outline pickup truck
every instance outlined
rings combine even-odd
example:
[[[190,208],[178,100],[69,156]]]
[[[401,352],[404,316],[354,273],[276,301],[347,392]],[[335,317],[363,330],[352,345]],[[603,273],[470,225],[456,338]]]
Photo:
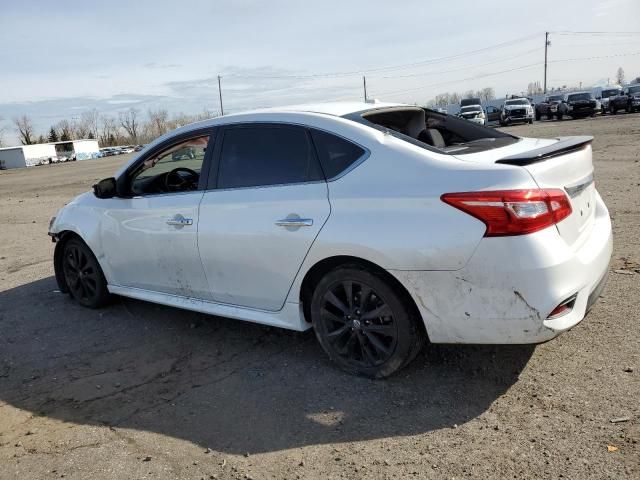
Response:
[[[610,111],[609,103],[612,98],[618,96],[622,92],[622,88],[616,87],[612,88],[603,89],[600,97],[602,112],[603,115]]]
[[[640,84],[635,84],[626,86],[620,94],[609,99],[609,109],[611,113],[616,114],[618,110],[625,110],[630,113],[640,109]]]
[[[549,120],[554,118],[561,119],[563,114],[566,114],[567,106],[563,103],[564,97],[563,93],[546,96],[542,103],[535,104],[535,116],[536,120],[540,120],[544,115]]]
[[[584,118],[588,116],[595,116],[601,109],[600,102],[596,100],[591,92],[575,92],[567,95],[566,105],[567,109],[566,115],[570,116],[573,119],[580,118]]]

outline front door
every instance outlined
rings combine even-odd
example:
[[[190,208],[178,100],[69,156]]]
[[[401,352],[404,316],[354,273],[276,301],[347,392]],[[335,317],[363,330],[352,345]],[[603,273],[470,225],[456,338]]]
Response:
[[[294,279],[310,247],[329,215],[328,189],[308,132],[302,127],[278,124],[245,124],[225,127],[215,155],[214,172],[209,176],[210,184],[201,201],[198,240],[202,261],[213,299],[221,303],[272,311],[276,311],[282,308]]]
[[[147,155],[134,167],[129,182],[132,197],[110,199],[101,224],[101,233],[111,284],[194,298],[210,299],[208,284],[200,260],[197,241],[198,209],[203,196],[203,186],[198,183],[203,166],[210,133],[202,133],[182,139]]]

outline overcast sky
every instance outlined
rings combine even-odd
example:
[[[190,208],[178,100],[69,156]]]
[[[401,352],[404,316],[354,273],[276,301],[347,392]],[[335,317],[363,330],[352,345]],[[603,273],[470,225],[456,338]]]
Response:
[[[378,0],[324,0],[320,2],[285,0],[219,0],[144,1],[0,0],[0,127],[5,126],[4,143],[17,141],[10,119],[24,112],[32,117],[38,133],[46,133],[51,124],[93,108],[111,115],[134,105],[142,111],[159,108],[190,113],[219,109],[216,75],[221,75],[225,113],[249,108],[306,102],[362,98],[362,71],[366,73],[370,98],[422,104],[442,92],[493,87],[498,95],[526,90],[528,82],[543,80],[544,31],[640,31],[640,0],[539,0],[535,2],[511,0],[426,0],[394,2]],[[629,80],[640,75],[640,35],[572,35],[551,33],[548,85],[604,85],[622,65]]]

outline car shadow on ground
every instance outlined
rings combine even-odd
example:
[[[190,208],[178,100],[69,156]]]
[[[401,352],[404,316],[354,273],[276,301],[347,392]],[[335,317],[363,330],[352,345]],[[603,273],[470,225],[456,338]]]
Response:
[[[0,293],[0,400],[35,414],[82,424],[105,425],[158,432],[227,453],[268,452],[314,444],[336,443],[419,433],[460,425],[486,411],[516,380],[535,349],[531,346],[495,347],[429,346],[410,366],[389,380],[375,381],[344,374],[331,365],[317,343],[312,332],[296,333],[119,298],[104,310],[83,309],[59,292],[52,277]]]

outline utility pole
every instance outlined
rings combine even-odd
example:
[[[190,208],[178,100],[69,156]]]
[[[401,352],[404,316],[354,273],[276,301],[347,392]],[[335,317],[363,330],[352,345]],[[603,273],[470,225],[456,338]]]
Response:
[[[221,116],[224,116],[223,104],[222,100],[221,83],[221,77],[219,74],[217,77],[219,90],[219,94],[220,108]]]
[[[364,94],[364,98],[365,104],[367,101],[367,89],[366,82],[366,78],[363,74],[363,82]]]
[[[549,32],[545,32],[545,49],[544,70],[544,93],[546,96],[547,90],[547,67],[548,47],[550,44],[549,39],[548,41],[549,36]]]

